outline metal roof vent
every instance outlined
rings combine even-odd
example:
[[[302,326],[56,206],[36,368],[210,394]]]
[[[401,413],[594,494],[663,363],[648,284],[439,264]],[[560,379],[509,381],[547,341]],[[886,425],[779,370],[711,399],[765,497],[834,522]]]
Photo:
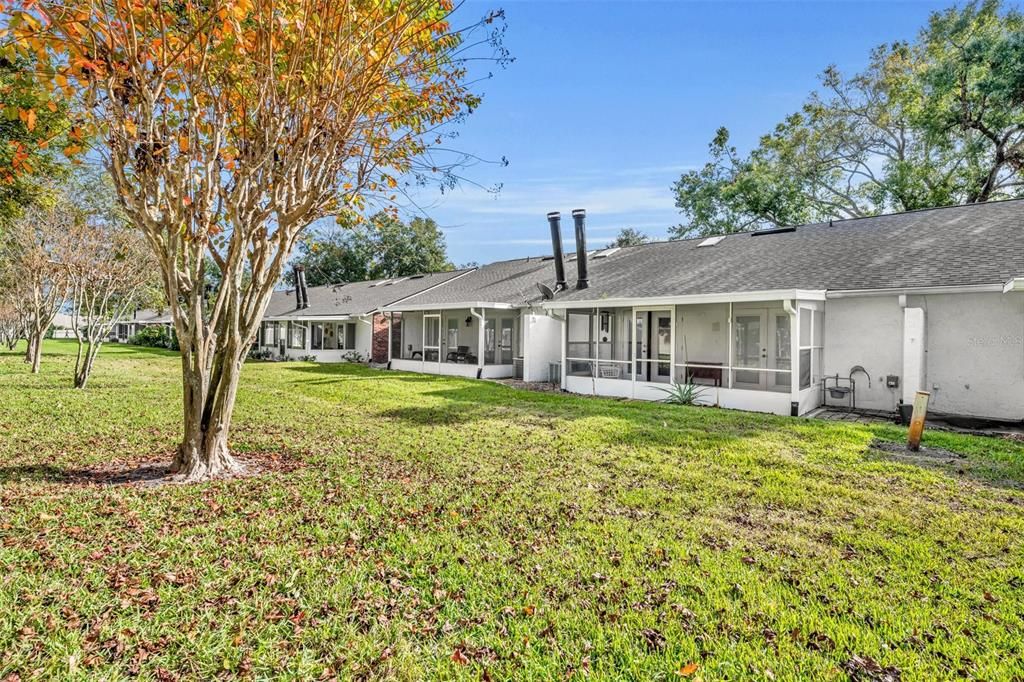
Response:
[[[758,230],[750,233],[752,237],[784,233],[795,232],[797,228],[794,226],[787,226],[785,227],[779,227],[775,228]]]
[[[698,244],[698,247],[708,247],[716,245],[725,239],[726,235],[719,235],[706,238],[702,242]]]

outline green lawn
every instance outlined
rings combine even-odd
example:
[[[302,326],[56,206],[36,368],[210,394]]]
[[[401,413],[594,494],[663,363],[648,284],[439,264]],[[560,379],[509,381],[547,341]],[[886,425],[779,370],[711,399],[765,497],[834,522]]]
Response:
[[[173,353],[107,346],[86,392],[70,390],[72,343],[47,344],[42,376],[30,376],[17,354],[0,354],[0,677],[90,679],[252,677],[395,679],[678,679],[698,666],[690,679],[852,679],[1024,678],[1024,446],[1007,441],[928,433],[925,444],[954,452],[911,459],[869,448],[874,439],[900,441],[903,431],[703,409],[520,392],[489,383],[305,363],[253,364],[246,367],[233,430],[233,449],[307,465],[250,479],[186,486],[86,485],[80,470],[114,460],[129,464],[171,457],[179,415],[179,361]]]

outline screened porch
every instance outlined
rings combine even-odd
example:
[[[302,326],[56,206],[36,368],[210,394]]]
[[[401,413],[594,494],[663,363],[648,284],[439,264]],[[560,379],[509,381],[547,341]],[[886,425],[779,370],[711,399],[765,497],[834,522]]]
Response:
[[[657,400],[663,399],[670,384],[694,384],[701,387],[701,403],[784,414],[803,413],[815,402],[822,364],[824,301],[781,299],[773,300],[704,303],[642,307],[622,307],[566,309],[563,386],[573,392]]]
[[[462,309],[388,312],[391,368],[412,371],[463,376],[497,378],[514,376],[516,364],[522,357],[521,313],[516,309],[482,308],[460,308]]]

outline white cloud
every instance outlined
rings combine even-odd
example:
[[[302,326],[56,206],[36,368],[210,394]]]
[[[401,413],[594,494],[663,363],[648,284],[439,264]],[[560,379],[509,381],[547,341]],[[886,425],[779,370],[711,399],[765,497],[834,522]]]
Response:
[[[542,216],[553,210],[559,210],[566,214],[574,208],[586,208],[589,214],[623,214],[674,211],[674,201],[668,184],[642,184],[632,185],[619,183],[603,186],[580,187],[571,182],[549,184],[537,184],[529,188],[506,188],[496,195],[480,191],[466,190],[453,193],[438,202],[438,208],[458,211],[467,215]]]

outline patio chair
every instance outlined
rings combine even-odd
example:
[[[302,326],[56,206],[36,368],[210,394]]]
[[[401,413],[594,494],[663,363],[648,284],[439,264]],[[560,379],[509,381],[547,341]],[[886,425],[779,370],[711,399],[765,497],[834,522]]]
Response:
[[[467,363],[469,354],[469,346],[457,346],[457,350],[450,350],[447,354],[445,362],[463,363]]]

